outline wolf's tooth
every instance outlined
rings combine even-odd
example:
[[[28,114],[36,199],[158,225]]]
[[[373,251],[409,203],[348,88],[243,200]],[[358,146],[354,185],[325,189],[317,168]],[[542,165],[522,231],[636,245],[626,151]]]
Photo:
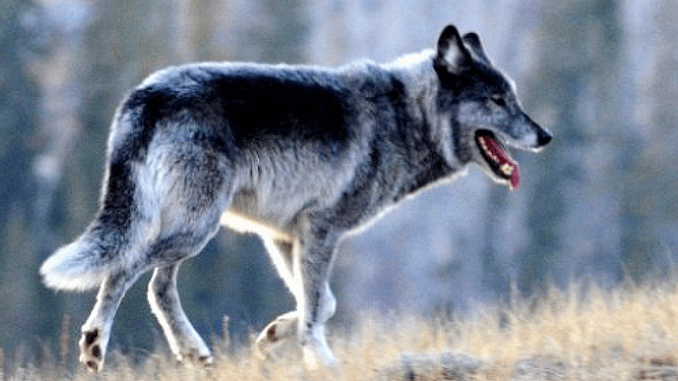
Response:
[[[503,173],[508,176],[509,176],[513,173],[514,167],[511,165],[507,163],[504,163],[500,168]]]
[[[484,137],[480,137],[479,140],[481,146],[484,152],[490,157],[494,160],[497,161],[497,159],[494,154],[490,151],[487,145],[486,141]]]

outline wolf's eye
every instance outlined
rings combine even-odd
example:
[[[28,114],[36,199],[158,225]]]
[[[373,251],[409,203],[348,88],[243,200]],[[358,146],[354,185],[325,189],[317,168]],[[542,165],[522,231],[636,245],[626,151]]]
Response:
[[[504,107],[507,105],[506,101],[504,97],[499,95],[494,95],[490,97],[490,99],[491,101],[498,106],[503,107]]]

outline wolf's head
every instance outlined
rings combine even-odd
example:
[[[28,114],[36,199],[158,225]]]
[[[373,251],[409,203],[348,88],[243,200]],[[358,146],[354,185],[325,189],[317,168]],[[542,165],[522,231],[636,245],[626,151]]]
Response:
[[[434,65],[440,84],[440,90],[436,97],[437,112],[444,118],[450,118],[442,123],[451,130],[445,134],[446,155],[465,164],[473,162],[478,164],[496,181],[507,184],[511,189],[517,189],[520,183],[519,167],[508,151],[508,146],[526,150],[538,150],[550,142],[552,135],[537,124],[522,110],[511,81],[491,64],[482,47],[478,36],[474,33],[468,33],[462,38],[454,26],[448,26],[442,32],[438,41],[437,52],[434,59]]]

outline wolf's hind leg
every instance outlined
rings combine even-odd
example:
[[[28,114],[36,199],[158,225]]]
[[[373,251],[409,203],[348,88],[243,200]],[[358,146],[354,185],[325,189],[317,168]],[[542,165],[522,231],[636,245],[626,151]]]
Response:
[[[155,268],[153,275],[149,283],[147,295],[151,309],[161,326],[170,348],[179,362],[195,361],[205,364],[210,364],[212,360],[211,352],[189,321],[181,305],[175,279],[181,262],[177,262],[171,265]]]
[[[96,303],[87,320],[82,327],[82,335],[79,342],[80,356],[79,360],[88,370],[96,372],[102,369],[109,339],[111,327],[117,310],[122,299],[128,289],[138,277],[141,273],[128,273],[124,271],[108,277],[102,282],[99,290]]]

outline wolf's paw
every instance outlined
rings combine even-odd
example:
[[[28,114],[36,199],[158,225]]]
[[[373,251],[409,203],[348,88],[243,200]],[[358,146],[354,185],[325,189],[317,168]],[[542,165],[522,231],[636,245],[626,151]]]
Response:
[[[266,326],[256,339],[256,348],[259,355],[265,358],[269,358],[272,357],[275,350],[284,343],[297,338],[298,315],[297,311],[292,311],[280,316]]]
[[[105,355],[107,340],[103,338],[100,330],[96,328],[88,330],[83,330],[81,338],[79,342],[80,355],[79,360],[89,371],[96,372],[100,371],[102,369]]]
[[[213,358],[210,353],[204,354],[199,354],[191,351],[191,352],[176,355],[177,362],[189,368],[192,368],[196,366],[205,366],[203,367],[211,366],[213,362]]]
[[[178,330],[177,332],[168,334],[168,341],[178,363],[182,364],[187,367],[202,366],[207,366],[212,364],[213,358],[210,350],[200,337],[188,323],[185,331]]]
[[[321,367],[333,368],[337,368],[337,361],[327,343],[324,333],[324,325],[320,325],[306,331],[300,336],[302,344],[304,362],[309,369],[317,369]]]
[[[329,348],[315,349],[311,349],[303,346],[303,360],[307,368],[312,370],[316,369],[325,368],[338,368],[338,362],[332,353]]]

